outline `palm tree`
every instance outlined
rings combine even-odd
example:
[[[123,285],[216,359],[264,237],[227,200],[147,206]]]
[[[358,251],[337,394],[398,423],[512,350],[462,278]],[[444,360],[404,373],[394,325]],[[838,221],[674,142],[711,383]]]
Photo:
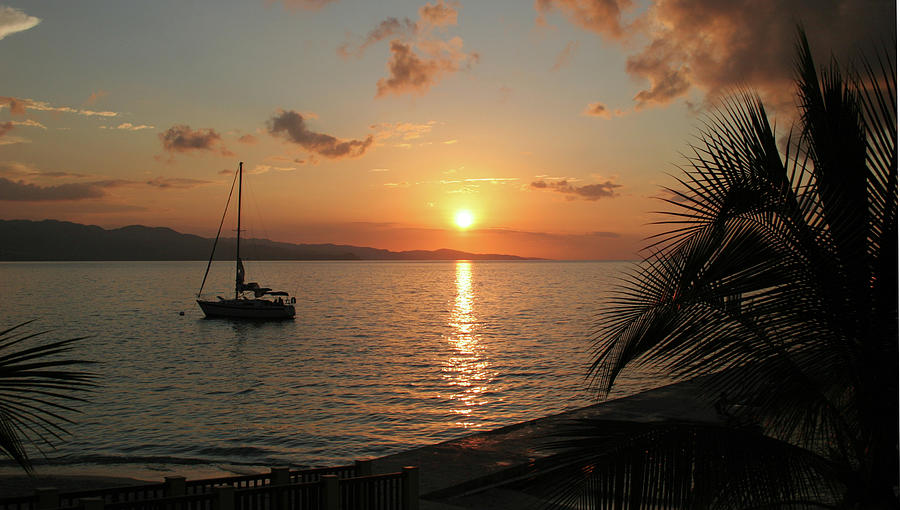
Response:
[[[601,394],[608,393],[624,367],[654,366],[682,379],[696,378],[709,398],[723,394],[734,405],[727,423],[662,422],[643,424],[602,421],[583,421],[566,432],[564,460],[573,467],[556,472],[557,503],[580,503],[589,507],[643,508],[658,505],[675,508],[897,508],[898,461],[897,130],[894,60],[888,51],[856,72],[833,63],[819,73],[802,29],[797,42],[796,79],[799,107],[799,126],[789,134],[783,154],[759,96],[741,92],[709,116],[677,187],[670,190],[667,232],[654,238],[648,257],[628,277],[599,322],[591,376]]]
[[[41,446],[51,446],[66,434],[65,423],[73,423],[65,415],[75,410],[68,404],[84,400],[72,394],[89,391],[93,384],[94,374],[69,369],[90,362],[76,359],[64,359],[59,356],[70,351],[81,338],[75,338],[35,345],[28,345],[47,331],[31,332],[21,328],[33,321],[29,321],[0,331],[0,454],[12,459],[30,474],[33,470],[25,445],[30,444],[41,452]]]

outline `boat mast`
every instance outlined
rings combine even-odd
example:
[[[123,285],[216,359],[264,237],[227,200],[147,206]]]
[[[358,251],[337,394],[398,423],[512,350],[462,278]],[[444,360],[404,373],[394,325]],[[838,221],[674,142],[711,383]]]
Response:
[[[241,199],[242,195],[241,191],[242,183],[242,167],[243,163],[239,161],[238,184],[238,188],[239,192],[238,197],[237,233],[236,244],[236,268],[235,299],[238,299],[242,282],[240,252],[241,213]]]

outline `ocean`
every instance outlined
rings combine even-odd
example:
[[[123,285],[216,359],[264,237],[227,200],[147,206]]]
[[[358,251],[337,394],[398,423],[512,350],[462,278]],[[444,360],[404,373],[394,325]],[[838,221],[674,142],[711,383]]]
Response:
[[[257,323],[205,319],[195,300],[206,262],[53,262],[0,264],[0,328],[33,319],[30,331],[52,330],[46,340],[87,336],[73,356],[98,362],[99,385],[72,417],[71,434],[37,457],[40,471],[91,465],[101,474],[126,474],[151,469],[191,472],[233,471],[273,465],[324,466],[377,457],[588,405],[598,399],[586,386],[594,321],[617,278],[631,263],[534,261],[522,262],[429,262],[301,261],[246,262],[247,279],[297,295],[297,315],[294,321]],[[215,262],[203,296],[228,295],[233,287],[233,263]],[[610,397],[634,394],[665,382],[653,374],[625,373]]]

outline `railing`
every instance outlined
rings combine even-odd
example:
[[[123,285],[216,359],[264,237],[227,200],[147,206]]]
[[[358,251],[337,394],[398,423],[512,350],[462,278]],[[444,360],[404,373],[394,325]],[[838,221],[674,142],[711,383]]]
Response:
[[[77,506],[80,499],[87,498],[102,498],[105,503],[110,504],[122,502],[163,498],[174,493],[166,490],[170,483],[169,479],[178,477],[167,477],[166,483],[148,484],[135,486],[86,490],[63,493],[59,494],[59,507],[72,507]],[[0,508],[4,507],[1,499],[0,501]]]
[[[376,475],[340,480],[339,484],[341,505],[341,510],[388,510],[396,508],[396,502],[402,501],[403,495],[403,481],[401,477],[397,477],[393,474],[386,475]]]
[[[418,468],[408,467],[397,473],[371,475],[371,461],[358,461],[354,465],[294,471],[284,468],[272,468],[270,473],[187,481],[184,477],[166,477],[165,483],[61,493],[54,489],[38,489],[33,496],[0,499],[0,510],[154,510],[416,510],[418,506]]]

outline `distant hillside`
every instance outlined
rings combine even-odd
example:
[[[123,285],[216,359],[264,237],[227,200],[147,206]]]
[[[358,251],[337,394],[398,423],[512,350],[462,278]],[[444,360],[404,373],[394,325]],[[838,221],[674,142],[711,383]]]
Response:
[[[0,220],[0,261],[127,260],[207,260],[214,240],[180,233],[168,228],[159,227],[131,226],[108,230],[95,226],[52,220],[37,221],[21,220]],[[261,239],[241,239],[242,258],[261,260],[530,260],[524,257],[496,254],[476,254],[446,249],[431,251],[422,250],[395,252],[376,248],[329,244],[290,244]],[[216,260],[232,260],[235,248],[235,238],[220,239],[216,251]]]

